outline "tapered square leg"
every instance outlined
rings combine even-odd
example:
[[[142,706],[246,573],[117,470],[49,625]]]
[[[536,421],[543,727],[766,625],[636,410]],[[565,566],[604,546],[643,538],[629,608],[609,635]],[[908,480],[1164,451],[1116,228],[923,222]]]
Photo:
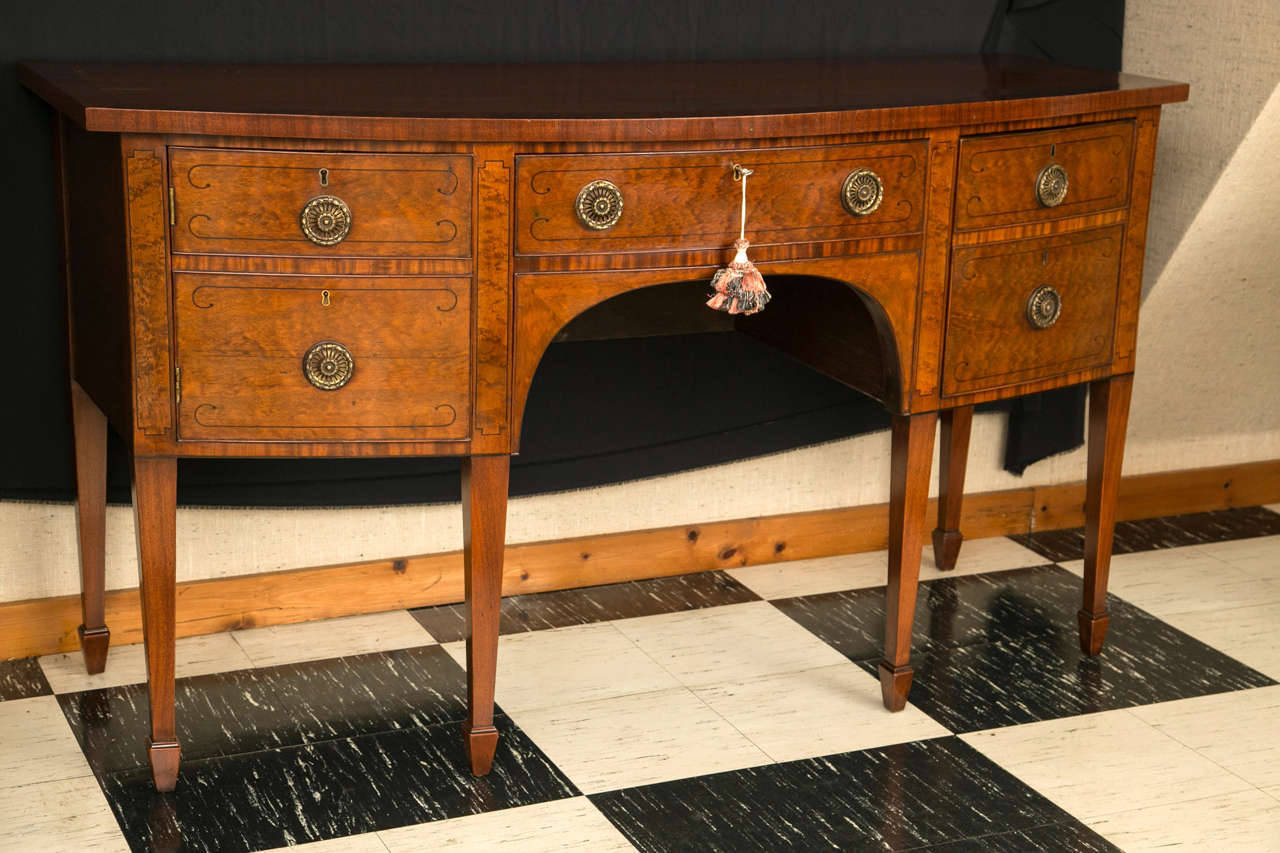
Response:
[[[479,776],[489,774],[498,740],[498,733],[494,725],[494,702],[510,456],[467,456],[462,464],[462,495],[464,519],[464,554],[467,637],[466,641],[468,708],[464,729],[465,741],[473,774]]]
[[[101,673],[105,669],[110,633],[105,623],[105,543],[107,418],[84,390],[73,380],[71,387],[77,495],[76,511],[81,581],[82,622],[78,630],[86,669],[89,674]]]
[[[934,435],[937,419],[936,411],[918,414],[894,416],[892,432],[891,485],[889,516],[889,557],[885,628],[885,656],[879,667],[883,700],[886,708],[894,712],[904,707],[911,680],[910,656],[913,621],[928,502],[928,492]]]
[[[955,566],[963,537],[959,527],[973,411],[972,405],[942,411],[940,430],[940,485],[937,526],[932,535],[935,564],[940,571],[951,571]]]
[[[1099,653],[1103,645],[1109,621],[1106,606],[1106,597],[1115,521],[1115,517],[1133,375],[1125,374],[1094,382],[1090,385],[1087,483],[1085,509],[1086,516],[1083,605],[1078,615],[1081,651],[1091,656]]]
[[[135,457],[133,461],[133,497],[137,532],[144,642],[148,683],[150,719],[150,740],[149,755],[157,791],[172,791],[176,785],[180,754],[175,728],[175,703],[176,461],[171,458]]]

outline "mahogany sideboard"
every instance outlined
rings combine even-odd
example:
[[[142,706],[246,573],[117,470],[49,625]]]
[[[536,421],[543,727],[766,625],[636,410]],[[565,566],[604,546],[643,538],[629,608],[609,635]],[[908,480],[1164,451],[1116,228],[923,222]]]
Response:
[[[746,232],[774,299],[761,314],[736,318],[735,327],[880,400],[893,414],[885,651],[879,670],[885,706],[902,709],[911,683],[909,652],[935,430],[941,413],[941,498],[933,544],[940,567],[954,566],[969,429],[974,403],[1090,382],[1086,561],[1079,633],[1084,652],[1098,654],[1107,628],[1106,585],[1132,373],[1159,107],[1188,97],[1186,84],[991,56],[869,61],[378,66],[28,63],[20,80],[56,110],[56,159],[68,303],[83,608],[82,647],[90,673],[104,669],[109,633],[103,617],[106,430],[109,424],[130,443],[150,705],[150,761],[157,789],[173,790],[180,767],[174,708],[176,459],[184,457],[462,456],[469,705],[464,730],[473,773],[488,773],[498,738],[493,712],[509,459],[518,450],[522,411],[540,358],[560,328],[591,306],[635,288],[681,282],[704,287],[738,235],[740,194],[734,166],[751,169]]]

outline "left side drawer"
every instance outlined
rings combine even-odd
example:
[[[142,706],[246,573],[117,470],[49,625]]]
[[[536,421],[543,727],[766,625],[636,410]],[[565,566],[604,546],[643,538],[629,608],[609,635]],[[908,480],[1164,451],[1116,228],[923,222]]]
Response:
[[[469,371],[470,279],[461,277],[302,277],[189,273],[175,273],[175,315],[177,330],[177,363],[180,369],[179,438],[185,440],[458,440],[470,437]]]
[[[323,257],[400,257],[453,258],[471,255],[471,161],[468,155],[430,154],[378,154],[287,152],[222,149],[172,148],[169,153],[174,206],[172,247],[175,252]]]

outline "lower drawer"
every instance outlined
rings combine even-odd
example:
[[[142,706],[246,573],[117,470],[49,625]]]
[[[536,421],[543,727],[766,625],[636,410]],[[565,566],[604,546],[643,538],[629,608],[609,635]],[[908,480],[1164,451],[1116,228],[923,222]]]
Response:
[[[179,273],[174,275],[178,366],[180,370],[179,437],[185,440],[460,440],[470,436],[470,278],[420,277],[351,277],[335,278]]]
[[[1111,362],[1123,226],[1045,238],[961,248],[953,254],[943,372],[943,394],[949,396],[1001,387],[1106,365]]]

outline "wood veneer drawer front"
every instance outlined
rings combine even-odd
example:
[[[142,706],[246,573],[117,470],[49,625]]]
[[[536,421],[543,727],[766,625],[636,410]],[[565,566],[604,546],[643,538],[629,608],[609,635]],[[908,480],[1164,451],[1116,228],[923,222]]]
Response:
[[[994,388],[1106,365],[1111,362],[1123,226],[1047,238],[958,249],[953,256],[943,371],[943,394],[949,395]],[[1060,310],[1047,328],[1037,328],[1029,314],[1032,297],[1038,294],[1039,322],[1049,319],[1055,294]],[[1039,289],[1052,288],[1053,294]]]
[[[956,228],[970,229],[1039,221],[1122,207],[1128,203],[1133,124],[1130,120],[1053,130],[966,138],[961,140],[956,191]],[[1051,206],[1061,185],[1054,182],[1052,173],[1046,174],[1046,187],[1038,193],[1037,186],[1042,174],[1049,167],[1059,167],[1066,178],[1066,193],[1056,205]]]
[[[845,239],[916,232],[922,228],[927,145],[923,140],[891,143],[803,148],[660,154],[553,155],[517,157],[517,253],[523,255],[728,248],[738,235],[742,185],[734,180],[732,166],[737,163],[755,171],[747,181],[747,234],[753,244]],[[621,213],[614,225],[597,230],[583,223],[576,212],[580,192],[595,181],[609,181],[621,194]],[[864,215],[850,214],[840,199],[846,177],[859,168],[875,172],[882,185],[882,198],[876,209]]]
[[[470,278],[397,277],[343,278],[178,273],[174,275],[178,360],[180,370],[179,437],[185,440],[458,440],[470,437]],[[309,368],[303,361],[313,346],[335,342],[349,353],[349,363],[340,351],[318,351]],[[308,371],[322,383],[340,385],[328,391],[308,380]]]
[[[465,257],[471,255],[471,159],[467,155],[313,153],[212,149],[174,148],[170,150],[171,184],[174,192],[173,249],[178,252],[323,257]],[[303,228],[304,208],[312,232],[322,243],[309,238]],[[316,200],[328,197],[340,201],[338,205]]]

